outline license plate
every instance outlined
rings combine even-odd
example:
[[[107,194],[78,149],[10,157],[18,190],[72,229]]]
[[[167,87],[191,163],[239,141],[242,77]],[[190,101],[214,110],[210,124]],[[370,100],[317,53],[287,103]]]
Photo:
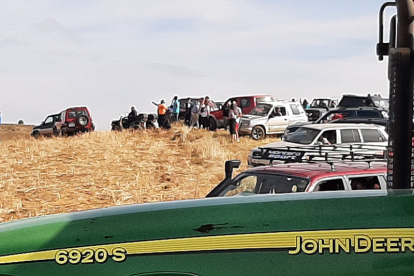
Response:
[[[69,123],[69,127],[75,127],[75,123]]]

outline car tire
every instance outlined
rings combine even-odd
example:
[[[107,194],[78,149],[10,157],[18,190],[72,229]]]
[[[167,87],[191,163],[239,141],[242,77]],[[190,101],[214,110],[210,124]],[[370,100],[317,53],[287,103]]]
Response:
[[[78,117],[77,121],[80,126],[85,127],[89,122],[89,118],[86,116],[82,116]]]
[[[37,131],[33,132],[32,136],[36,139],[38,139],[40,135],[41,134]]]
[[[209,120],[209,130],[214,131],[217,129],[217,125],[215,119],[212,117],[210,117]]]
[[[260,140],[265,138],[266,134],[265,129],[263,127],[259,126],[254,126],[251,133],[251,138],[254,140]]]
[[[60,132],[58,131],[56,127],[53,128],[53,133],[55,137],[56,137],[60,136]]]

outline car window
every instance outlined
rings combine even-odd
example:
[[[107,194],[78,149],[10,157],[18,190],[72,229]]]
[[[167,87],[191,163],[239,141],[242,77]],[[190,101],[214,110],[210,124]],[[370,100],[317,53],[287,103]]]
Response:
[[[305,144],[309,144],[314,141],[314,140],[320,132],[320,130],[317,130],[309,128],[304,127],[300,127],[299,129],[294,132],[291,136],[286,139],[286,141],[294,143]]]
[[[379,111],[371,110],[358,110],[357,113],[357,117],[374,118],[380,118],[382,117]]]
[[[295,115],[300,114],[300,112],[298,108],[295,104],[290,104],[290,108],[291,108],[293,114]]]
[[[86,110],[72,110],[74,111],[69,111],[68,114],[68,118],[70,119],[78,117],[83,115],[84,116],[88,116],[88,114]]]
[[[323,132],[322,133],[317,140],[323,144],[337,144],[337,141],[336,130],[328,130]],[[328,141],[329,143],[325,142]]]
[[[250,98],[242,98],[240,104],[242,109],[243,108],[250,107],[251,103],[251,102]]]
[[[351,187],[352,190],[356,190],[375,189],[381,189],[380,182],[378,176],[366,176],[362,177],[351,177],[349,178]]]
[[[44,122],[44,124],[50,124],[54,122],[54,120],[53,116],[49,116],[51,117],[47,117]]]
[[[273,106],[269,104],[259,104],[248,114],[253,115],[262,116],[266,116],[269,112],[270,110]]]
[[[344,111],[336,110],[327,113],[317,120],[315,123],[327,123],[333,120],[342,119],[342,118],[351,117],[356,113],[352,111]]]
[[[318,183],[317,187],[315,187],[314,191],[334,191],[345,190],[343,181],[340,177],[339,179],[331,179],[323,181],[319,183]]]
[[[279,106],[275,108],[279,108],[281,113],[282,113],[283,116],[286,116],[286,108],[283,106]]]
[[[354,129],[355,130],[349,129],[345,129],[347,130],[341,130],[341,143],[348,143],[361,142],[361,141],[358,130]]]
[[[382,136],[378,130],[374,129],[362,129],[361,132],[364,142],[381,142],[385,141],[384,137]]]
[[[233,188],[224,192],[226,196],[231,196],[239,194],[266,194],[283,193],[304,192],[309,182],[309,180],[302,178],[282,175],[270,174],[257,174],[253,175],[249,174],[242,174],[235,178],[229,186]]]
[[[256,99],[256,103],[270,102],[274,102],[276,100],[272,97],[259,97],[257,98]]]

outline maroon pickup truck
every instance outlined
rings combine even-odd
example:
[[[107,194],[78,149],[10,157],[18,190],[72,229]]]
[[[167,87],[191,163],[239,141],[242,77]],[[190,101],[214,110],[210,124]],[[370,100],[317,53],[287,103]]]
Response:
[[[258,103],[269,102],[274,102],[275,98],[270,95],[255,95],[251,96],[238,96],[230,98],[225,101],[223,105],[224,106],[229,102],[236,101],[237,105],[242,109],[242,113],[245,114],[251,113],[249,112],[254,109]],[[215,130],[218,128],[225,128],[225,124],[223,116],[223,111],[222,109],[213,111],[210,113],[210,130]]]

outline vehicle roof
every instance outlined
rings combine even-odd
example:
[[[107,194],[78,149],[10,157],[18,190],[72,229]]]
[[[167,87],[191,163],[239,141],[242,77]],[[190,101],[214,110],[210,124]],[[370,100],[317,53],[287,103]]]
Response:
[[[261,166],[244,171],[248,173],[263,173],[274,174],[287,175],[311,179],[313,181],[330,176],[356,175],[378,173],[385,173],[387,170],[387,165],[385,161],[374,161],[369,163],[361,161],[357,162],[347,161],[349,162],[342,162],[332,163],[334,167],[334,171],[331,165],[325,162],[309,163],[299,163],[281,164],[270,166]]]
[[[341,124],[311,124],[303,125],[303,127],[315,129],[319,130],[330,129],[336,129],[355,128],[382,128],[381,126],[372,124],[356,123],[343,123]]]
[[[383,107],[372,107],[368,106],[350,107],[342,107],[340,106],[334,109],[330,109],[329,112],[338,111],[355,110],[372,110],[385,111],[387,110]]]
[[[84,109],[88,110],[89,109],[85,106],[80,106],[82,107],[69,107],[63,110],[64,111],[70,110],[73,109]]]
[[[271,95],[241,95],[239,96],[235,96],[227,98],[227,100],[226,101],[230,99],[239,98],[248,98],[251,97],[249,98],[253,97],[251,98],[266,97],[271,97],[275,98],[275,96]]]
[[[293,102],[285,100],[275,100],[277,101],[267,102],[261,102],[257,104],[268,104],[274,106],[276,106],[282,104],[296,104],[300,105],[300,103],[298,102]]]

